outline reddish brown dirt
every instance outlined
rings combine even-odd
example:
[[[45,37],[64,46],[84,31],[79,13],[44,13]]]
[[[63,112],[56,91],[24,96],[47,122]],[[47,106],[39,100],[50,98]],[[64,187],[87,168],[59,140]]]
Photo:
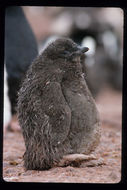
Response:
[[[121,179],[121,119],[122,99],[122,94],[109,89],[106,89],[101,92],[96,101],[98,109],[99,110],[102,123],[102,134],[101,141],[99,145],[94,153],[98,160],[93,160],[81,165],[80,167],[74,167],[70,166],[64,167],[55,167],[49,170],[45,171],[32,171],[34,170],[25,171],[23,164],[22,157],[25,150],[24,143],[22,136],[20,132],[7,132],[4,136],[3,159],[3,177],[5,181],[24,182],[57,182],[80,183],[118,183]]]

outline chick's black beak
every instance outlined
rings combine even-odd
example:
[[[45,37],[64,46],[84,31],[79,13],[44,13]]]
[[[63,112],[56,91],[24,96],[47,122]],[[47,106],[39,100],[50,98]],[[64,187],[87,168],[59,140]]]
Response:
[[[84,47],[78,46],[76,51],[72,52],[69,57],[72,57],[70,58],[77,56],[83,56],[85,52],[86,52],[90,49],[88,47]]]
[[[84,53],[88,51],[90,49],[87,47],[81,47],[79,48],[82,54],[83,53]]]

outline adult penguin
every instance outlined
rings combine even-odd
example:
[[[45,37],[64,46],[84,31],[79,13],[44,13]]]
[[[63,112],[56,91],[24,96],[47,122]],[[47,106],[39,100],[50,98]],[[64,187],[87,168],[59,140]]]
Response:
[[[22,9],[20,6],[9,6],[6,8],[5,17],[5,62],[7,73],[8,94],[11,106],[11,110],[12,120],[16,120],[16,114],[17,94],[18,89],[19,91],[21,80],[23,79],[26,72],[29,66],[32,62],[34,58],[38,55],[37,43],[31,27],[28,22]],[[9,129],[14,128],[11,126],[14,123],[10,122]]]

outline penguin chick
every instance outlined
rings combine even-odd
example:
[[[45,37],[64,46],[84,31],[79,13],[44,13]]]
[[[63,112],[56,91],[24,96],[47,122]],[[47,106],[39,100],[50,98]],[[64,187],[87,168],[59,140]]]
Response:
[[[47,47],[35,60],[30,66],[27,73],[18,95],[18,104],[17,106],[19,123],[21,127],[25,143],[26,150],[24,156],[24,165],[26,169],[39,170],[49,169],[58,163],[66,155],[80,153],[88,154],[95,149],[99,142],[100,134],[100,125],[98,113],[93,99],[83,76],[82,67],[80,61],[84,54],[89,49],[85,47],[81,48],[69,38],[59,38],[47,46]]]

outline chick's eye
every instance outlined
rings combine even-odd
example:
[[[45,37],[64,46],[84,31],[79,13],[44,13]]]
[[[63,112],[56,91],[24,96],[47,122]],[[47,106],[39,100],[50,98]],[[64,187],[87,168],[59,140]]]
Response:
[[[65,50],[61,53],[61,56],[68,57],[69,56],[69,52]]]
[[[64,50],[63,54],[68,55],[70,53],[68,51]]]
[[[57,57],[60,58],[67,58],[69,56],[69,52],[65,50],[63,51],[59,51],[59,53]]]

